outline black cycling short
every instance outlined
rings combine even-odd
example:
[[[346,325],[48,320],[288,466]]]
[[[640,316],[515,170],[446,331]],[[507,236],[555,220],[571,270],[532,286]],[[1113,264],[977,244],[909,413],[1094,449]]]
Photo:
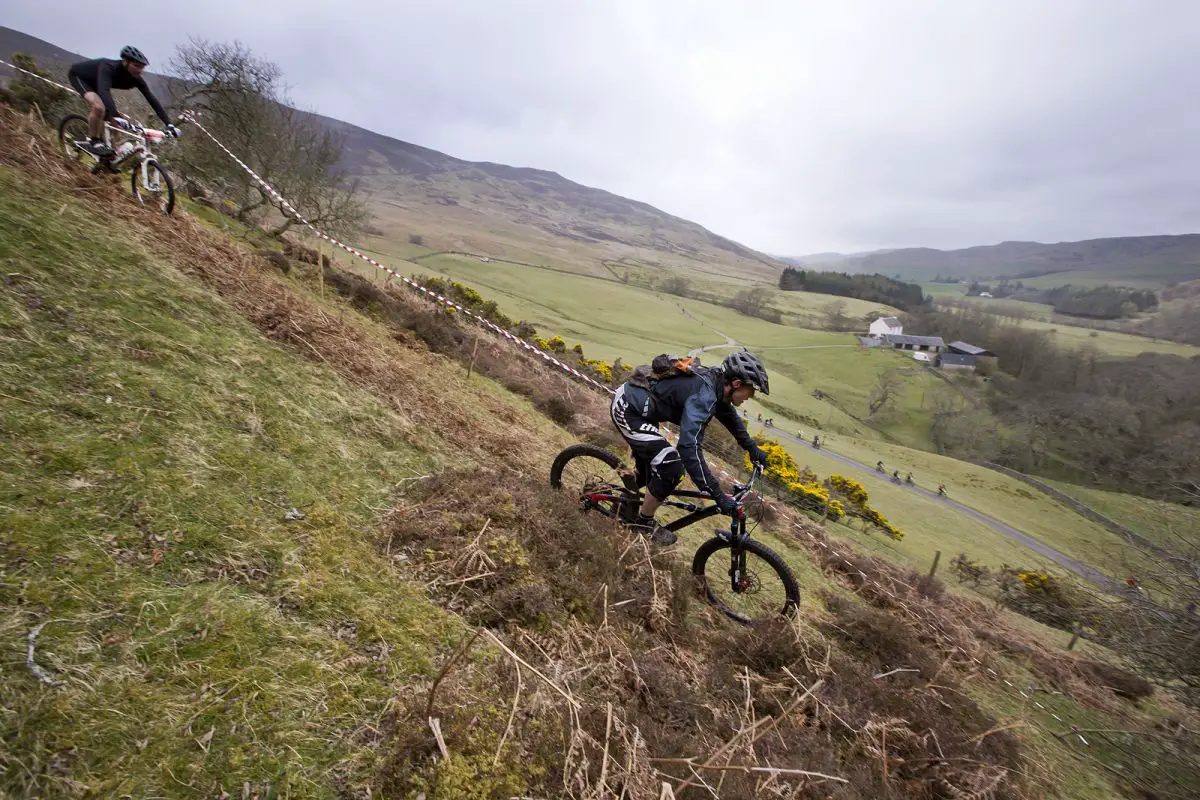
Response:
[[[96,87],[73,72],[68,72],[68,83],[83,97],[90,92],[98,94]]]
[[[616,391],[610,410],[612,420],[632,451],[637,471],[638,486],[647,488],[648,492],[658,500],[665,500],[677,487],[686,473],[679,453],[664,436],[658,424],[645,418],[642,414],[648,394],[642,390],[625,384]]]

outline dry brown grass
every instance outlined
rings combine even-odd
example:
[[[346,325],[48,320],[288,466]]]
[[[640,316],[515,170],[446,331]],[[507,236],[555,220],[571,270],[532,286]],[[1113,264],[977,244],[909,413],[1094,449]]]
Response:
[[[432,437],[475,468],[445,472],[414,484],[386,518],[378,548],[406,572],[414,566],[433,597],[477,629],[434,681],[399,686],[380,735],[390,755],[377,784],[381,793],[433,792],[428,796],[658,796],[664,783],[688,797],[993,798],[1038,796],[1045,773],[1023,756],[1014,735],[967,696],[963,681],[986,680],[989,668],[1014,655],[1047,682],[1079,701],[1118,715],[1124,702],[1111,691],[1118,679],[1013,628],[984,603],[944,592],[936,581],[829,543],[820,529],[779,508],[762,512],[801,530],[797,537],[816,561],[866,602],[826,595],[826,608],[797,623],[740,631],[692,606],[688,570],[676,553],[657,551],[601,519],[581,516],[559,495],[539,487],[557,443],[530,439],[512,402],[463,378],[463,362],[561,418],[575,436],[613,442],[603,398],[485,334],[480,334],[396,289],[383,290],[329,269],[323,278],[348,304],[322,302],[271,267],[190,219],[156,217],[133,204],[110,182],[65,167],[33,128],[10,119],[0,126],[0,162],[37,172],[143,231],[146,247],[207,284],[264,335],[334,369],[384,400],[403,417],[414,440]],[[258,564],[232,562],[215,568],[254,581]],[[346,305],[376,318],[370,324]]]
[[[753,797],[769,791],[838,797],[942,797],[951,787],[968,793],[989,785],[995,797],[1016,797],[1022,764],[1015,738],[953,687],[949,675],[937,686],[926,686],[942,659],[910,629],[879,610],[842,600],[818,630],[786,621],[750,629],[702,624],[689,610],[687,571],[673,552],[656,552],[602,518],[579,514],[559,493],[523,484],[514,474],[442,473],[413,486],[402,504],[390,514],[379,547],[405,564],[418,563],[433,596],[477,625],[492,629],[514,653],[559,686],[525,673],[518,691],[516,662],[467,659],[450,671],[438,691],[446,746],[464,753],[462,764],[476,763],[510,731],[505,747],[524,747],[523,758],[564,765],[535,783],[542,792],[559,788],[576,797],[601,796],[600,791],[646,792],[666,781],[688,796],[702,796],[706,785],[723,797]],[[461,776],[438,756],[428,736],[399,737],[386,784],[395,790],[447,790]],[[478,709],[497,693],[518,698],[507,714],[480,715]],[[421,699],[414,696],[397,729],[420,727]],[[875,677],[895,666],[921,671]]]

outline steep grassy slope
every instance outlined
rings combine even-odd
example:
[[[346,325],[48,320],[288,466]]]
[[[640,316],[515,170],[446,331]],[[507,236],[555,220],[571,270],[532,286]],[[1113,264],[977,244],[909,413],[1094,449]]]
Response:
[[[4,783],[15,796],[135,795],[249,786],[257,793],[325,784],[334,772],[347,788],[363,785],[374,771],[361,737],[388,711],[391,684],[429,673],[456,625],[375,553],[368,532],[397,481],[429,471],[437,437],[420,431],[404,415],[320,365],[309,364],[266,341],[231,309],[136,243],[139,235],[60,194],[27,195],[7,169],[0,174],[0,251],[7,275],[0,307],[4,351],[0,507],[4,570],[0,592],[7,678],[4,682]],[[20,662],[26,634],[41,624],[35,658],[61,685],[41,687]],[[307,515],[302,521],[283,521],[293,506]]]
[[[0,338],[0,571],[0,627],[6,679],[0,685],[0,791],[16,796],[483,797],[658,797],[666,781],[676,797],[785,795],[848,798],[940,797],[970,791],[998,797],[1119,797],[1118,786],[1195,789],[1175,750],[1155,749],[1153,771],[1140,763],[1171,700],[1135,706],[1114,696],[1084,661],[1047,648],[995,609],[827,541],[820,527],[782,515],[757,532],[793,561],[806,586],[796,625],[739,632],[692,602],[684,552],[651,552],[643,541],[577,513],[568,499],[542,488],[549,457],[572,437],[511,391],[429,348],[456,353],[456,324],[399,294],[368,295],[332,272],[322,280],[298,264],[285,276],[190,219],[162,219],[141,211],[103,180],[64,170],[32,126],[0,123]],[[1112,763],[1126,750],[1099,740],[1085,753],[1075,751],[1052,713],[1081,726],[1138,732],[1115,784],[1089,757]],[[595,406],[578,386],[562,391],[584,415]],[[1036,706],[1012,686],[1050,686]],[[540,394],[558,393],[562,384],[541,372]],[[479,350],[498,360],[510,353],[486,341]]]

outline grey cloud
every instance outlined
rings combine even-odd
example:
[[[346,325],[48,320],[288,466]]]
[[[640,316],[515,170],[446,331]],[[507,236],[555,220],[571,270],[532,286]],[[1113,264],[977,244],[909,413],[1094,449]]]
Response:
[[[158,61],[190,35],[241,41],[284,67],[296,104],[460,157],[539,167],[659,206],[758,248],[780,253],[918,246],[953,247],[1012,239],[1052,240],[1197,230],[1199,162],[1192,154],[1200,131],[1200,107],[1190,99],[1200,61],[1200,5],[1180,0],[1147,4],[1130,0],[903,1],[818,3],[789,1],[735,4],[710,0],[614,0],[604,3],[469,0],[424,4],[219,1],[183,7],[163,5],[114,26],[94,24],[92,5],[11,0],[0,22],[90,55],[116,51],[128,36]]]

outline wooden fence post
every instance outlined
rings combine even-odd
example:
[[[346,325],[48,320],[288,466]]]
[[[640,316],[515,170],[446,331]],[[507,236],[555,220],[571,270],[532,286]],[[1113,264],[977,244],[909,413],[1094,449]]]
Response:
[[[324,288],[325,284],[324,277],[324,244],[323,240],[318,239],[318,247],[317,268],[319,284],[319,296],[324,300]],[[330,263],[332,269],[332,258],[331,256]],[[330,251],[332,257],[332,245]]]
[[[468,380],[471,376],[475,362],[477,350],[479,342],[479,333],[477,332],[476,334],[471,357],[468,367],[467,374]]]
[[[929,577],[932,578],[937,570],[939,564],[941,553],[939,549],[935,554],[929,573]]]
[[[1073,650],[1080,636],[1080,627],[1078,623],[1073,624],[1073,634],[1067,646],[1067,650]]]

